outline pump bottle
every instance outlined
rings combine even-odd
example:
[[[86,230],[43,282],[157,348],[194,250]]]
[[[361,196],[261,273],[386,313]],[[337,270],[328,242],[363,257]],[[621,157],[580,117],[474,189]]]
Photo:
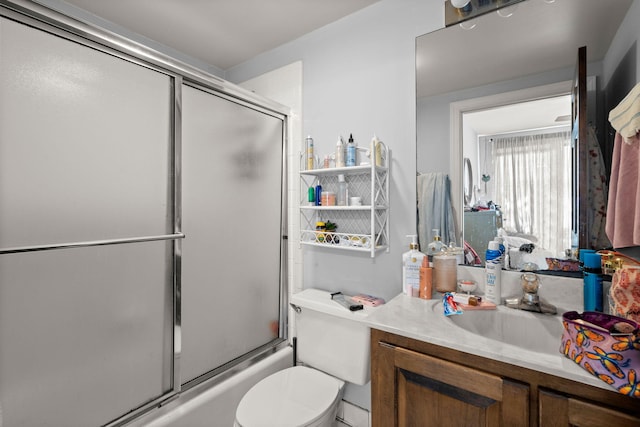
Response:
[[[418,250],[417,235],[406,235],[412,239],[412,240],[409,246],[409,251],[403,254],[402,263],[402,279],[403,293],[410,296],[418,297],[420,289],[420,271],[425,255]]]
[[[443,249],[444,245],[444,244],[441,240],[440,234],[440,230],[438,229],[432,229],[433,239],[433,241],[428,244],[427,249],[427,253],[430,257],[431,256],[438,254]]]
[[[346,165],[347,167],[356,166],[357,164],[357,149],[352,134],[350,134],[347,145],[346,150]]]

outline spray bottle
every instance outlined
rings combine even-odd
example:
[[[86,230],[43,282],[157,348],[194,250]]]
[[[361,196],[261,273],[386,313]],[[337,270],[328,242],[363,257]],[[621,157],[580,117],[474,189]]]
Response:
[[[485,269],[486,277],[485,294],[488,301],[497,305],[501,305],[501,276],[502,264],[500,259],[501,255],[499,243],[495,241],[491,241],[488,245],[488,248],[486,252],[486,258]]]
[[[402,263],[402,281],[403,293],[410,296],[418,297],[420,288],[420,271],[425,255],[418,250],[417,235],[406,235],[412,240],[409,246],[409,251],[403,254]]]
[[[306,151],[306,157],[307,161],[306,170],[310,170],[314,169],[314,144],[313,139],[310,135],[305,139]]]
[[[345,167],[346,163],[345,162],[345,145],[343,140],[341,136],[340,135],[336,144],[335,161],[335,167]]]

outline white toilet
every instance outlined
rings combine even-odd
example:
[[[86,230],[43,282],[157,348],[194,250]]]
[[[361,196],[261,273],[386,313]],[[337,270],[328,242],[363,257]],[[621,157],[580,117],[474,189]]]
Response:
[[[332,300],[329,292],[313,289],[307,289],[292,296],[291,302],[296,308],[296,328],[298,361],[304,363],[272,374],[255,385],[244,395],[236,411],[235,427],[322,427],[335,425],[337,408],[341,400],[345,381],[361,385],[366,384],[370,378],[370,329],[363,321],[375,308],[366,306],[364,310],[352,312]]]

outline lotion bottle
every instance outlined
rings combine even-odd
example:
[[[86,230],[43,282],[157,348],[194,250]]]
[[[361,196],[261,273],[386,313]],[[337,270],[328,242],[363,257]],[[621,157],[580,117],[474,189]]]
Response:
[[[408,235],[412,240],[409,246],[409,251],[403,254],[402,263],[402,281],[403,293],[410,296],[418,297],[420,289],[420,271],[425,255],[418,250],[417,235]]]
[[[488,301],[497,305],[501,305],[501,272],[502,268],[500,247],[499,243],[495,241],[491,241],[488,246],[486,253],[485,273],[486,277],[485,292],[485,296]]]
[[[420,282],[419,297],[423,299],[432,299],[432,269],[429,265],[428,257],[424,255],[420,269]]]

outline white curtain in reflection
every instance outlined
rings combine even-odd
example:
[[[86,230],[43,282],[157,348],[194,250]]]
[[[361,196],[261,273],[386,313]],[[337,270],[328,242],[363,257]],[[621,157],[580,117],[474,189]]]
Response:
[[[496,203],[503,209],[504,227],[509,234],[535,237],[537,246],[550,251],[556,256],[560,255],[566,248],[570,248],[571,222],[571,142],[569,130],[560,132],[494,137],[492,143],[493,173]]]

